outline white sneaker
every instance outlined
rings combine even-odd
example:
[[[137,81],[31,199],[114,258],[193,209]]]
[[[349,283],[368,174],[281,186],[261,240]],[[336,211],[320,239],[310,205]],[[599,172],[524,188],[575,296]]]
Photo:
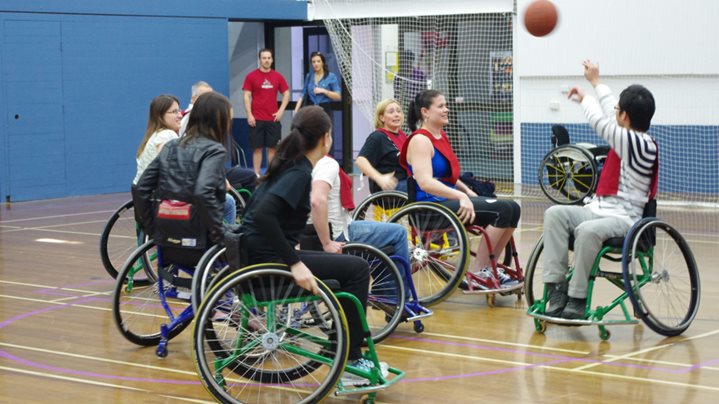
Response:
[[[355,375],[346,371],[345,371],[341,377],[341,381],[344,386],[356,386],[369,385],[369,380],[363,377]],[[360,358],[348,364],[348,365],[370,373],[374,367],[374,362],[364,358]],[[389,365],[385,362],[380,362],[381,373],[382,377],[387,377],[389,373],[388,371]]]
[[[500,281],[501,287],[505,288],[517,285],[519,281],[507,275],[503,268],[497,268],[497,271],[498,277]]]

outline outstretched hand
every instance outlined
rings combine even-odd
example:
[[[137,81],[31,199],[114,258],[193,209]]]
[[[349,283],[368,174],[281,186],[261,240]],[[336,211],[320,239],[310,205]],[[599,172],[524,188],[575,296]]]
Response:
[[[587,81],[593,86],[599,85],[599,69],[598,64],[593,62],[590,60],[585,60],[582,64],[584,67],[584,75]]]
[[[581,103],[582,102],[584,97],[585,97],[585,91],[580,87],[573,87],[569,90],[568,95],[568,99]]]

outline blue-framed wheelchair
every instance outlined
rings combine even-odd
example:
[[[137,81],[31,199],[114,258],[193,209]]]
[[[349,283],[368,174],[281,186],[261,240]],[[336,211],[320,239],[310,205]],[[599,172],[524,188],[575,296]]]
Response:
[[[535,246],[528,261],[526,273],[525,292],[529,308],[527,314],[533,318],[537,333],[544,333],[548,323],[563,325],[598,325],[600,339],[607,340],[611,334],[605,326],[635,324],[641,321],[654,331],[665,336],[675,336],[684,332],[691,324],[697,313],[700,300],[700,280],[697,265],[688,243],[673,226],[656,217],[656,201],[652,200],[646,205],[644,217],[631,228],[626,236],[605,241],[590,272],[587,302],[585,310],[585,320],[569,320],[545,316],[547,295],[542,278],[543,267],[542,256],[544,244],[541,238]],[[606,279],[610,289],[618,288],[620,292],[618,296],[602,289],[597,279]],[[569,268],[568,279],[572,276],[573,269]],[[570,239],[570,250],[573,243]]]
[[[382,375],[371,332],[360,303],[353,295],[339,291],[336,281],[318,282],[321,294],[314,296],[295,285],[289,268],[280,264],[266,264],[234,269],[227,263],[225,248],[219,245],[203,250],[157,246],[153,240],[149,240],[135,250],[126,261],[117,279],[113,295],[113,318],[122,335],[131,342],[143,346],[157,346],[156,355],[166,357],[168,341],[178,335],[195,320],[193,352],[198,371],[207,390],[221,402],[317,402],[334,390],[336,395],[365,394],[365,402],[373,402],[376,393],[399,381],[405,373],[392,367],[386,377]],[[359,310],[368,349],[365,355],[376,367],[367,371],[347,365],[348,335],[346,320],[337,298],[350,299]],[[344,371],[366,378],[367,384],[360,387],[344,386],[339,379]],[[402,291],[397,272],[392,273],[390,268],[382,268],[382,277],[395,276],[393,284]],[[376,292],[392,293],[382,281],[375,281]],[[136,275],[150,282],[134,283]],[[148,257],[154,257],[148,266]]]
[[[609,145],[598,146],[594,144],[586,143],[570,144],[569,133],[563,125],[553,125],[551,138],[552,148],[542,159],[538,171],[538,181],[543,192],[549,199],[558,204],[581,204],[587,196],[591,195],[595,192],[603,165],[609,151]]]

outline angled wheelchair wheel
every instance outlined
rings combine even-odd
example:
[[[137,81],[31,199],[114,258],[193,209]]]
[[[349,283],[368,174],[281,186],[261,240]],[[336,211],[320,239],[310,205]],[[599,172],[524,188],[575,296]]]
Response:
[[[625,239],[622,261],[623,275],[627,292],[634,307],[635,312],[649,328],[664,336],[677,336],[687,329],[697,314],[700,298],[700,283],[698,271],[694,257],[686,241],[677,230],[665,222],[655,218],[645,218],[633,226]]]
[[[559,204],[577,204],[582,202],[584,198],[595,191],[599,175],[596,162],[594,156],[585,148],[574,145],[562,145],[551,150],[545,155],[540,164],[538,172],[538,180],[543,193],[552,201]]]
[[[407,204],[408,198],[406,193],[399,191],[381,191],[371,195],[360,203],[353,212],[353,220],[377,221],[382,222],[387,222],[389,218],[402,207]]]
[[[214,279],[221,273],[228,273],[229,266],[225,257],[225,246],[215,245],[206,251],[196,266],[196,271],[192,281],[192,305],[196,313],[199,308],[200,304],[206,293],[211,286]]]
[[[242,189],[238,190],[231,188],[226,192],[235,200],[236,208],[236,223],[240,223],[244,211],[247,205],[249,199],[248,195],[249,191]]]
[[[389,221],[403,225],[407,230],[412,272],[412,277],[420,303],[425,306],[436,304],[447,298],[460,284],[463,279],[469,263],[469,244],[467,234],[463,225],[454,213],[444,206],[433,203],[414,203],[406,206],[393,215]]]
[[[528,260],[525,271],[525,280],[524,289],[525,298],[529,307],[533,306],[536,301],[542,299],[544,292],[544,284],[542,276],[543,268],[542,258],[543,248],[543,237],[540,237],[533,249]]]
[[[125,261],[136,248],[147,239],[136,224],[134,214],[134,203],[130,200],[117,209],[111,216],[105,226],[101,235],[99,248],[102,264],[108,274],[115,280]],[[135,282],[148,284],[151,281],[146,278],[142,279],[143,273],[138,273]],[[147,257],[147,265],[153,258]]]
[[[406,294],[400,271],[395,264],[386,254],[374,247],[364,244],[348,244],[344,246],[341,253],[360,257],[369,263],[370,275],[370,287],[368,299],[368,308],[366,317],[374,342],[379,343],[392,333],[401,320]]]
[[[295,285],[292,275],[286,266],[277,264],[260,264],[233,272],[213,286],[200,306],[193,334],[193,356],[204,386],[220,402],[318,402],[332,391],[344,369],[348,353],[348,337],[347,324],[339,302],[327,285],[318,280],[320,295],[312,295]],[[307,306],[314,306],[323,317],[320,322]],[[287,322],[287,313],[292,315],[293,321]]]
[[[168,315],[167,309],[176,317],[190,306],[189,290],[183,293],[177,290],[155,266],[147,267],[144,263],[146,255],[157,255],[154,240],[149,240],[135,250],[127,260],[116,280],[113,296],[113,318],[116,325],[123,336],[130,341],[138,345],[145,346],[157,345],[161,339],[161,324],[170,324],[171,320]],[[191,318],[169,331],[169,340],[177,335],[191,322]],[[189,285],[189,275],[182,274],[179,268],[167,267],[167,274],[186,277]],[[135,282],[135,278],[140,274],[144,274],[142,279],[150,279],[151,282]]]

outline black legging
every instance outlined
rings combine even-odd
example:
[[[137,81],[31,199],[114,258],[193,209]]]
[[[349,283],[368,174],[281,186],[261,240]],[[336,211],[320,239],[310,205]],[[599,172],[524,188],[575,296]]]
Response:
[[[482,197],[470,197],[476,214],[474,224],[482,226],[491,225],[498,228],[516,228],[521,215],[521,208],[515,201],[509,200],[502,200],[494,198]],[[439,203],[456,213],[459,211],[459,200],[447,200]]]
[[[369,265],[364,259],[354,256],[328,253],[320,251],[296,251],[300,259],[316,277],[322,280],[333,279],[339,282],[342,291],[353,294],[362,304],[364,313],[366,313],[369,285]],[[347,320],[349,332],[349,353],[348,358],[352,360],[359,359],[362,355],[361,346],[364,339],[364,333],[356,306],[347,299],[339,299]],[[271,261],[280,262],[279,258]],[[253,247],[249,246],[249,252]]]

